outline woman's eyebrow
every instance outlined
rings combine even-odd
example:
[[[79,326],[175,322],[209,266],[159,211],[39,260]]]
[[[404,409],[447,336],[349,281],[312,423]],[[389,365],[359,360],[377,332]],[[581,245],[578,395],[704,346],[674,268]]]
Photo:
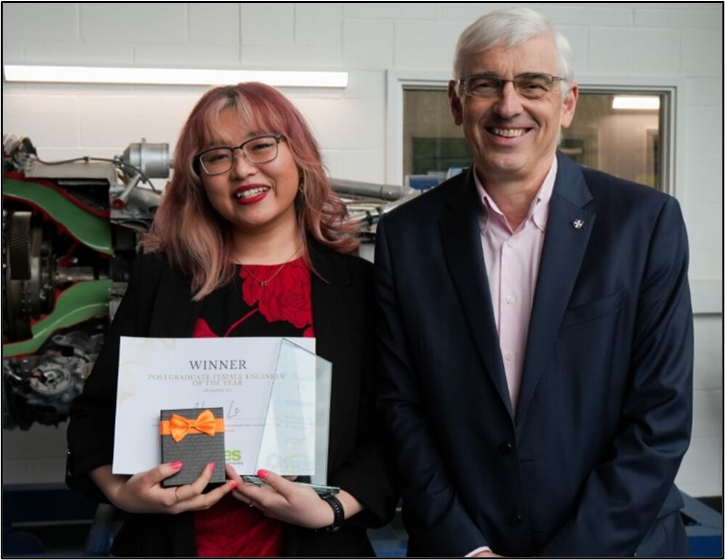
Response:
[[[235,143],[233,142],[223,140],[214,139],[209,142],[209,148],[220,147],[230,147]],[[248,132],[245,136],[245,139],[241,142],[243,143],[244,141],[269,134],[269,133],[256,130]],[[238,143],[234,145],[239,145]]]

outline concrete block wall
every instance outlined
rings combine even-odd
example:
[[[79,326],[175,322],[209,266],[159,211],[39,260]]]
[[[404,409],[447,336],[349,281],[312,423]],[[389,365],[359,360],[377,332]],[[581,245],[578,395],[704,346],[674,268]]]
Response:
[[[3,3],[3,63],[212,68],[342,70],[350,72],[350,86],[344,90],[285,89],[307,117],[321,144],[331,176],[362,181],[399,182],[391,173],[388,133],[403,118],[399,107],[389,105],[389,73],[447,78],[455,42],[462,29],[481,14],[510,3]],[[685,491],[695,496],[722,495],[723,356],[722,341],[722,106],[723,7],[721,3],[528,3],[552,19],[573,43],[581,85],[669,84],[677,88],[673,192],[681,202],[689,229],[696,336],[695,421],[693,441],[677,480]],[[169,142],[172,151],[183,120],[205,88],[187,87],[10,84],[3,82],[3,132],[30,137],[42,158],[50,160],[79,156],[113,157],[134,141]],[[63,426],[3,433],[3,482],[61,482],[63,470]]]

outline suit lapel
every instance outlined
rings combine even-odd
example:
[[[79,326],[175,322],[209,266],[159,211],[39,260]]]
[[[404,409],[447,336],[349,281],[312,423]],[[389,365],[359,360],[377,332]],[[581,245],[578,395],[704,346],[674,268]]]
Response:
[[[477,197],[473,176],[473,167],[470,167],[464,184],[449,199],[447,212],[441,223],[441,239],[446,262],[477,350],[502,400],[512,415],[512,409],[504,369],[501,357],[484,260],[483,257],[477,213],[480,204]]]
[[[341,334],[346,332],[345,326],[346,312],[346,302],[343,296],[345,288],[351,281],[346,267],[335,266],[330,261],[331,255],[326,255],[317,245],[310,243],[310,258],[313,265],[319,275],[311,271],[311,284],[312,308],[317,354],[330,361],[334,361],[335,356],[345,356],[347,348],[345,339]]]
[[[156,336],[174,338],[184,338],[191,337],[195,323],[201,311],[201,303],[192,301],[191,289],[189,280],[178,275],[169,269],[165,269],[154,299],[154,311],[151,316],[149,328],[149,336]]]
[[[517,424],[522,423],[527,408],[544,371],[558,333],[559,327],[573,290],[589,240],[596,216],[594,212],[583,208],[592,199],[579,166],[559,153],[557,177],[551,201],[546,232],[530,321],[524,369],[517,408]]]
[[[332,373],[334,379],[342,373],[342,367],[353,353],[350,337],[350,306],[357,303],[345,297],[347,290],[353,283],[344,259],[337,259],[335,254],[310,241],[309,246],[310,259],[317,273],[311,271],[311,290],[313,325],[316,339],[316,354],[334,364]],[[328,450],[328,466],[338,462],[336,455],[344,446],[340,440],[343,430],[338,429],[344,415],[342,411],[346,404],[333,397],[331,401],[330,416],[330,436]],[[345,380],[343,376],[333,382],[332,392],[342,391]]]

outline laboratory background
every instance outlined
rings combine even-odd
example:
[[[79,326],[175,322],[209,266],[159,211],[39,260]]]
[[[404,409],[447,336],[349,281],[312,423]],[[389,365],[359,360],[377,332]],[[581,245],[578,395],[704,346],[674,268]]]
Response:
[[[469,164],[470,156],[461,132],[451,121],[446,94],[455,42],[462,29],[484,13],[513,3],[2,3],[3,93],[3,354],[2,417],[3,555],[103,555],[113,529],[113,512],[101,511],[64,488],[66,411],[98,349],[99,334],[121,296],[137,233],[147,227],[159,194],[170,174],[169,164],[180,129],[195,102],[211,84],[171,83],[100,83],[104,69],[209,70],[262,72],[266,74],[236,74],[232,82],[263,77],[277,84],[304,114],[320,143],[332,182],[369,227],[363,255],[372,258],[375,220],[391,208],[432,187]],[[722,555],[723,395],[722,259],[723,255],[723,3],[573,3],[523,3],[549,17],[571,42],[581,94],[574,123],[562,136],[561,150],[580,163],[665,191],[679,199],[688,229],[695,336],[693,434],[675,483],[688,497],[689,533],[692,555]],[[398,521],[373,536],[379,556],[403,555],[405,536]],[[53,198],[41,192],[44,181],[55,181],[71,195]],[[35,78],[23,73],[27,66],[56,70],[54,77]],[[94,337],[74,326],[91,319],[99,321]],[[88,83],[80,83],[70,72],[79,67],[92,73]],[[22,190],[21,172],[34,179],[37,191]],[[272,71],[299,73],[291,77],[271,75]],[[45,163],[28,164],[28,153]]]

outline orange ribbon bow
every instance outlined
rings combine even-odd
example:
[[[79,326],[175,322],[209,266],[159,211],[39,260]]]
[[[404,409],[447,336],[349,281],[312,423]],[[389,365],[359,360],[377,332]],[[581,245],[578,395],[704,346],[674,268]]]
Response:
[[[223,419],[216,419],[210,410],[206,409],[195,419],[188,419],[175,413],[171,416],[170,420],[161,422],[161,435],[170,435],[175,442],[180,442],[188,433],[203,433],[213,437],[216,432],[224,432],[224,423]]]

